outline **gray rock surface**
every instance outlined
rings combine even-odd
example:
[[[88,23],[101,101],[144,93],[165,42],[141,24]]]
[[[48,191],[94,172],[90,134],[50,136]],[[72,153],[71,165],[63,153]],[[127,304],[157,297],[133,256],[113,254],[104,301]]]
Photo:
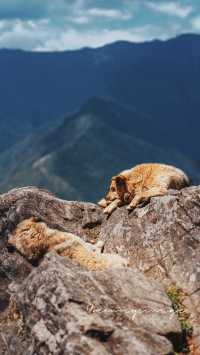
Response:
[[[0,196],[0,232],[5,236],[21,221],[32,216],[39,218],[53,228],[56,228],[60,230],[65,230],[72,233],[76,233],[86,239],[90,237],[90,230],[96,228],[97,232],[93,232],[94,237],[98,232],[98,226],[102,223],[103,215],[102,210],[96,205],[92,203],[65,201],[58,198],[48,191],[34,187],[28,187],[11,190],[11,191]]]
[[[130,214],[125,207],[118,208],[106,222],[102,226],[100,238],[105,241],[104,252],[117,252],[121,255],[129,257],[130,264],[135,267],[146,275],[158,280],[167,285],[174,285],[182,290],[185,295],[183,302],[190,316],[190,321],[193,326],[193,338],[200,354],[200,248],[200,187],[191,187],[178,191],[169,191],[167,196],[152,198],[150,203],[146,206],[142,208],[138,208]]]
[[[44,190],[33,187],[27,187],[13,190],[0,196],[0,246],[1,250],[0,255],[0,311],[4,309],[7,305],[9,297],[7,290],[9,283],[13,281],[20,282],[27,276],[32,269],[32,265],[27,262],[19,253],[15,252],[10,253],[7,249],[7,238],[9,234],[21,220],[34,216],[47,223],[50,227],[68,231],[76,234],[88,241],[94,241],[98,236],[100,229],[100,225],[102,221],[102,212],[99,207],[91,203],[71,202],[61,200],[49,192]]]
[[[146,278],[143,274],[127,268],[116,270],[110,270],[106,272],[92,272],[84,271],[70,261],[53,254],[48,254],[38,268],[32,272],[19,289],[17,293],[17,305],[22,314],[28,334],[30,331],[32,342],[26,354],[118,354],[167,354],[173,351],[172,343],[168,339],[175,339],[181,336],[180,325],[162,286],[157,282]]]
[[[18,325],[12,322],[5,321],[7,313],[10,297],[9,287],[11,283],[20,284],[29,274],[35,267],[26,261],[18,252],[7,248],[7,241],[9,233],[15,228],[18,223],[24,219],[34,216],[47,223],[50,227],[68,231],[75,233],[86,240],[94,242],[98,236],[100,229],[100,225],[102,221],[102,212],[99,207],[91,203],[71,202],[61,200],[49,192],[44,190],[33,187],[27,187],[13,190],[0,196],[0,353],[10,354],[12,350],[7,343],[7,337],[11,337],[15,345],[13,345],[13,353],[19,355],[24,354],[22,343],[24,343],[26,350],[27,338],[26,334],[24,340],[20,339],[20,345],[18,345],[18,339],[17,335],[19,331]]]
[[[168,196],[153,198],[149,204],[130,213],[124,207],[118,208],[107,220],[103,215],[101,209],[94,204],[62,201],[46,191],[31,187],[14,190],[0,197],[0,353],[8,355],[53,354],[171,354],[175,351],[181,353],[185,346],[185,338],[181,329],[180,315],[175,313],[165,291],[171,287],[181,291],[182,296],[181,305],[187,315],[186,321],[193,326],[193,336],[187,341],[192,354],[200,354],[200,193],[200,187],[191,187],[178,191],[169,191]],[[31,265],[16,251],[7,249],[7,237],[18,222],[35,215],[51,227],[75,233],[84,239],[91,242],[102,239],[105,243],[104,252],[118,253],[129,258],[131,267],[118,270],[110,270],[106,272],[89,272],[72,263],[68,258],[64,259],[53,253],[46,256],[40,265]],[[10,295],[20,315],[19,317],[12,317],[13,308],[9,305]]]

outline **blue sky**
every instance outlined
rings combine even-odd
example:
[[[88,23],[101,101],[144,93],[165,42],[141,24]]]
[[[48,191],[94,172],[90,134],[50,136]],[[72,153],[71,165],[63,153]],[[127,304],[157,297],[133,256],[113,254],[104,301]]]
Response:
[[[87,46],[92,47],[97,47],[118,40],[126,40],[135,42],[148,41],[156,38],[165,39],[187,32],[200,33],[200,0],[87,0],[0,0],[0,48],[18,48],[39,51],[45,51],[75,49]]]

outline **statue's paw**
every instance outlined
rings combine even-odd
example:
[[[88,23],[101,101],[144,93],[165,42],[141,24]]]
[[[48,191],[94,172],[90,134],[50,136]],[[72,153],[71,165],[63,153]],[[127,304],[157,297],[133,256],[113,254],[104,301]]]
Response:
[[[101,199],[98,203],[99,206],[103,208],[106,208],[107,206],[108,205],[106,200],[105,199]]]

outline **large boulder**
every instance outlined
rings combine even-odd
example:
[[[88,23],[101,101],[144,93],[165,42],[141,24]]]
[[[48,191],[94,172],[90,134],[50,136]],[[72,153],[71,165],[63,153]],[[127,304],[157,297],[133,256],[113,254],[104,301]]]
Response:
[[[193,327],[193,336],[195,344],[200,354],[200,243],[200,187],[190,187],[179,191],[169,191],[168,195],[161,197],[152,198],[149,204],[130,213],[123,207],[116,210],[107,221],[104,222],[101,229],[100,238],[105,242],[104,249],[105,252],[116,252],[124,256],[129,257],[130,264],[148,276],[158,280],[168,287],[172,286],[182,290],[183,298],[183,303],[188,313],[188,321]]]
[[[24,328],[27,334],[30,334],[31,342],[27,350],[27,354],[121,354],[168,354],[173,352],[173,345],[178,347],[181,340],[181,327],[163,287],[157,282],[146,278],[142,273],[126,268],[104,272],[92,272],[84,271],[69,260],[49,253],[38,268],[34,270],[18,289],[16,297],[17,307],[21,313],[24,321]],[[14,355],[13,337],[7,342]]]
[[[7,249],[7,239],[9,234],[16,226],[19,222],[27,218],[34,216],[47,223],[50,227],[74,233],[86,240],[93,242],[97,239],[103,218],[102,210],[94,204],[81,202],[71,202],[62,200],[47,191],[33,187],[14,189],[7,193],[0,196],[0,246],[1,250],[0,255],[0,312],[7,306],[9,300],[8,285],[13,281],[21,283],[34,267],[29,263],[16,251]]]
[[[192,187],[177,191],[169,191],[167,196],[152,198],[148,205],[138,208],[130,213],[123,207],[117,209],[109,218],[105,217],[99,207],[90,203],[64,201],[46,191],[32,187],[13,190],[0,196],[0,346],[2,353],[7,355],[64,353],[69,354],[118,354],[122,353],[133,354],[169,354],[175,351],[180,352],[188,345],[195,355],[200,353],[200,213],[200,187]],[[88,272],[68,259],[64,259],[55,254],[48,254],[40,264],[31,265],[16,251],[7,248],[7,237],[20,221],[33,215],[53,228],[74,233],[93,244],[96,240],[104,240],[104,253],[116,253],[129,258],[130,267],[106,272]],[[186,339],[186,330],[191,330],[193,326],[193,336]]]
[[[47,223],[50,227],[68,231],[76,234],[88,241],[95,242],[100,231],[100,227],[103,217],[101,209],[97,206],[91,203],[63,201],[47,191],[33,187],[25,187],[27,188],[14,189],[7,193],[0,196],[0,354],[3,353],[10,355],[11,350],[7,344],[7,337],[11,336],[15,342],[19,342],[20,346],[13,346],[18,348],[18,354],[24,354],[22,343],[26,346],[27,342],[27,335],[23,341],[16,336],[13,336],[19,333],[18,325],[8,319],[10,297],[11,293],[9,288],[11,284],[21,284],[35,267],[29,263],[15,250],[8,249],[7,242],[8,236],[21,220],[34,216]]]

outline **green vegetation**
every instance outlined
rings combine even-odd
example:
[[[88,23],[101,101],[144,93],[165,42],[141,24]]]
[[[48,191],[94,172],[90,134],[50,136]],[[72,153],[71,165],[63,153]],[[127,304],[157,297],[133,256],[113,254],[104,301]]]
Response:
[[[188,338],[192,336],[193,328],[189,320],[189,315],[186,310],[183,304],[184,294],[184,292],[179,288],[175,286],[169,286],[171,287],[167,288],[166,292],[172,303],[172,306],[180,322],[182,330],[182,347],[181,352],[188,353],[189,353],[188,342]]]

